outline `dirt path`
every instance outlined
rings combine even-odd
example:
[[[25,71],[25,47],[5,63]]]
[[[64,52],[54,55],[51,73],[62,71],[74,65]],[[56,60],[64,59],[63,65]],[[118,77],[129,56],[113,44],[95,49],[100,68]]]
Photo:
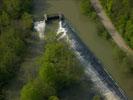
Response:
[[[112,23],[110,19],[106,14],[102,6],[103,5],[101,5],[99,0],[90,0],[92,5],[96,11],[96,12],[104,26],[113,39],[116,44],[124,51],[129,54],[133,55],[133,50],[126,44],[124,40],[116,29]]]

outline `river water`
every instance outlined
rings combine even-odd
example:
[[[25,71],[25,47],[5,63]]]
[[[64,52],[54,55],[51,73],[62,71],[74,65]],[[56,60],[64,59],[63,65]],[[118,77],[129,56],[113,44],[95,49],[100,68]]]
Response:
[[[65,16],[72,24],[76,29],[78,33],[78,34],[83,41],[88,47],[100,60],[105,66],[105,67],[108,71],[113,77],[119,85],[126,93],[131,100],[133,99],[133,87],[132,82],[133,84],[133,79],[130,77],[126,76],[122,68],[121,69],[121,64],[120,64],[116,61],[115,60],[113,48],[114,48],[111,43],[98,36],[97,35],[98,30],[97,29],[97,23],[95,23],[88,18],[82,15],[80,11],[80,7],[79,2],[81,0],[34,0],[36,4],[35,5],[35,9],[34,11],[35,15],[33,16],[38,17],[43,16],[44,13],[52,14],[55,13],[60,13],[60,12],[64,14]]]

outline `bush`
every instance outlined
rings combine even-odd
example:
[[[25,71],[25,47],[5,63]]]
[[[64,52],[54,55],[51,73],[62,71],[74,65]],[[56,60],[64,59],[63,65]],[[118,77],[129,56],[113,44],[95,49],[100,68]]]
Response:
[[[66,47],[63,43],[55,42],[53,43],[47,44],[44,56],[43,55],[41,67],[39,74],[42,80],[52,85],[59,90],[74,83],[75,82],[80,79],[82,73],[82,69],[80,68],[80,64],[76,64],[78,63],[72,51],[68,50],[70,49]]]
[[[105,0],[100,0],[102,5],[103,5],[103,6],[107,13],[111,18],[116,27],[123,37],[127,43],[132,49],[133,47],[133,38],[132,40],[133,36],[133,14],[132,12],[133,8],[133,4],[132,0],[107,0],[109,1]]]
[[[48,85],[44,83],[40,80],[35,80],[30,82],[24,86],[21,92],[21,95],[20,100],[48,100],[49,97],[56,94],[56,90]]]
[[[40,60],[40,65],[39,74],[36,80],[33,81],[29,83],[24,86],[21,92],[21,100],[55,100],[59,100],[56,95],[58,95],[58,94],[63,88],[68,87],[75,83],[77,83],[80,79],[83,73],[83,70],[82,70],[80,65],[72,51],[62,42],[57,41],[53,41],[52,43],[51,39],[49,43],[48,41],[45,48],[45,51]],[[49,39],[48,40],[49,42]],[[40,80],[37,80],[38,79]]]
[[[117,61],[121,64],[121,68],[122,68],[124,72],[129,73],[133,73],[133,56],[128,55],[123,51],[116,47],[115,50],[116,61]]]
[[[88,16],[89,17],[93,19],[96,19],[96,13],[91,4],[90,0],[81,0],[81,10],[83,14]]]
[[[93,97],[93,100],[101,100],[101,97],[98,95],[97,95]]]
[[[56,96],[52,96],[48,99],[51,100],[58,100],[60,99]]]
[[[22,27],[24,31],[28,30],[32,28],[32,22],[33,24],[32,19],[32,17],[29,13],[25,12],[24,13],[22,16],[21,21]]]

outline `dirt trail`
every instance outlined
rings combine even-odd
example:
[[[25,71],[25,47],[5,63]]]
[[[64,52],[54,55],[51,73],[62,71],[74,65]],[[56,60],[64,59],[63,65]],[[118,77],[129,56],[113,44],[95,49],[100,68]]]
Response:
[[[106,29],[113,39],[116,44],[124,51],[129,54],[133,55],[133,50],[126,44],[124,40],[116,29],[112,23],[110,19],[106,14],[99,0],[90,0],[92,5],[96,11],[96,12],[100,19],[102,23]]]

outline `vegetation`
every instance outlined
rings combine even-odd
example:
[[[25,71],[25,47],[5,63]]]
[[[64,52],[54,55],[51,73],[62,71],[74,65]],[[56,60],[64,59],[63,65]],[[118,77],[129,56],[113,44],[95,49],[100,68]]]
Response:
[[[81,77],[83,74],[83,70],[80,65],[72,51],[69,48],[63,41],[61,42],[58,41],[54,39],[53,38],[51,42],[51,39],[47,38],[47,43],[45,47],[45,51],[43,55],[40,59],[40,67],[38,75],[36,79],[30,82],[24,86],[21,92],[21,100],[59,100],[58,95],[59,97],[59,92],[63,89],[67,87],[69,87],[73,84],[77,83],[81,78]]]
[[[133,38],[133,28],[131,28],[133,23],[132,16],[132,10],[131,10],[133,6],[131,8],[132,3],[131,2],[133,1],[129,0],[121,0],[123,1],[117,0],[100,0],[102,4],[106,10],[106,11],[111,18],[122,35],[129,44],[131,46],[133,42],[132,42],[131,38]],[[92,19],[97,21],[98,29],[99,30],[98,35],[101,36],[106,39],[110,39],[110,36],[98,19],[98,18],[95,17],[97,16],[93,16],[95,12],[95,11],[92,6],[90,2],[90,0],[82,0],[81,5],[81,9],[83,13],[89,17],[93,18]],[[129,56],[126,56],[128,55],[117,47],[113,46],[115,47],[114,52],[116,53],[114,53],[116,57],[115,59],[120,63],[122,64],[124,72],[130,72],[132,73],[133,68],[132,64],[133,66],[133,57]]]
[[[96,13],[93,8],[91,4],[90,0],[81,0],[81,9],[82,13],[86,15],[87,16],[88,16],[93,19],[96,19]]]
[[[97,95],[93,97],[93,100],[101,100],[101,97],[98,95]]]
[[[24,52],[26,49],[26,40],[27,36],[29,36],[31,32],[32,24],[32,18],[29,12],[29,6],[31,5],[31,1],[33,0],[1,0],[0,16],[0,89],[0,100],[2,99],[2,100],[4,99],[3,92],[4,91],[3,89],[4,85],[10,81],[10,80],[14,75],[16,70],[19,68],[20,62],[22,60],[24,53]]]
[[[116,61],[120,63],[121,65],[122,70],[123,68],[123,72],[127,73],[131,74],[129,73],[133,73],[133,57],[129,55],[126,55],[124,51],[123,51],[117,47],[116,46],[114,50],[115,52],[114,53]]]
[[[80,3],[81,7],[81,12],[85,15],[92,19],[94,21],[96,21],[98,29],[99,30],[98,35],[101,36],[106,39],[110,39],[110,36],[102,24],[102,22],[101,24],[97,17],[97,15],[92,5],[91,4],[90,0],[81,0],[81,5]]]
[[[131,0],[100,0],[103,6],[107,13],[110,17],[117,28],[118,30],[124,38],[127,43],[128,43],[131,48],[133,48],[133,1]]]
[[[100,0],[102,5],[103,5],[104,8],[108,15],[112,20],[114,23],[116,27],[130,47],[133,48],[133,39],[132,41],[133,37],[133,13],[132,11],[133,7],[132,3],[133,4],[132,0],[120,0],[122,1],[118,0]],[[127,56],[123,51],[118,48],[115,49],[117,57],[118,58],[116,58],[118,62],[122,63],[123,68],[125,72],[131,72],[132,74],[133,70],[133,57],[129,55]]]

